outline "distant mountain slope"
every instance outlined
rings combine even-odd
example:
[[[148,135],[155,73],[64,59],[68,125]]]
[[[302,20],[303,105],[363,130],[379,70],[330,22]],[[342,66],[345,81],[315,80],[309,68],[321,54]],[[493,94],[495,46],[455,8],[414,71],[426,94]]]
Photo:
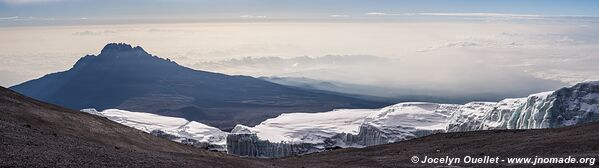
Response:
[[[374,87],[376,86],[368,86],[338,82],[318,80],[304,77],[265,77],[264,76],[257,78],[264,80],[286,86],[295,87],[311,91],[338,95],[380,102],[396,103],[402,101],[401,99],[390,96],[388,94],[389,89]]]
[[[127,44],[119,44],[113,43],[105,46],[98,56],[88,55],[82,58],[69,70],[52,74],[11,87],[15,91],[40,100],[74,109],[95,108],[99,110],[111,108],[149,112],[169,116],[175,116],[201,122],[224,129],[229,129],[238,123],[250,125],[255,125],[267,118],[276,116],[284,112],[307,112],[324,111],[339,108],[370,108],[381,107],[386,104],[332,94],[311,92],[306,90],[281,85],[246,76],[232,76],[216,73],[194,70],[179,65],[169,60],[150,55],[140,47],[132,47]]]
[[[389,102],[393,103],[402,102],[430,102],[456,104],[463,104],[474,101],[498,101],[503,99],[506,97],[520,97],[525,96],[533,90],[540,91],[544,91],[546,90],[533,89],[526,91],[514,93],[470,93],[472,94],[462,93],[458,94],[444,92],[447,90],[437,90],[410,88],[396,88],[392,86],[381,86],[345,83],[339,81],[321,80],[303,77],[285,77],[278,76],[274,77],[258,77],[260,79],[279,84],[313,91],[333,94],[380,102]],[[556,88],[560,85],[553,82],[548,82]]]
[[[159,138],[135,129],[116,123],[104,118],[80,112],[41,102],[24,96],[4,88],[0,87],[0,167],[197,167],[201,165],[201,167],[262,167],[266,166],[257,162],[234,157],[219,153],[211,152]]]

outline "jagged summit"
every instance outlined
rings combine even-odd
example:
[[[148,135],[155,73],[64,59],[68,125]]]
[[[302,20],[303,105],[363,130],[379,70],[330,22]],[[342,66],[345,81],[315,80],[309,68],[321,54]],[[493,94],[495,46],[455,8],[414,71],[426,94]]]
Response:
[[[152,55],[146,52],[142,47],[138,46],[133,47],[129,44],[125,43],[110,43],[104,46],[99,55],[87,55],[83,57],[77,61],[73,68],[78,69],[93,66],[98,66],[105,67],[110,66],[125,67],[129,67],[136,66],[134,67],[145,66],[178,66],[175,62],[165,58],[161,58],[157,56]]]
[[[133,47],[129,44],[123,43],[109,43],[102,49],[100,55],[98,56],[109,56],[113,55],[115,56],[126,55],[130,55],[139,56],[144,55],[151,56],[151,55],[147,53],[144,49],[139,46]]]

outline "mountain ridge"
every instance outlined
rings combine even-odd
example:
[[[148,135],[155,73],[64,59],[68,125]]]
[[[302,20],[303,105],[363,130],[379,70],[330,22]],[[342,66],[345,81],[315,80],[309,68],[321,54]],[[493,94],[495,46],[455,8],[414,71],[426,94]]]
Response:
[[[231,76],[218,73],[196,70],[181,66],[173,61],[148,54],[143,48],[121,43],[110,43],[104,47],[99,55],[88,55],[83,57],[75,63],[73,67],[66,71],[54,73],[11,87],[15,91],[40,100],[77,110],[88,108],[94,108],[99,110],[115,108],[133,111],[143,111],[168,116],[181,117],[191,120],[199,121],[226,130],[240,123],[248,125],[257,124],[267,118],[272,117],[284,112],[313,112],[329,110],[336,108],[374,108],[383,106],[387,104],[332,94],[315,92],[281,85],[247,76]]]

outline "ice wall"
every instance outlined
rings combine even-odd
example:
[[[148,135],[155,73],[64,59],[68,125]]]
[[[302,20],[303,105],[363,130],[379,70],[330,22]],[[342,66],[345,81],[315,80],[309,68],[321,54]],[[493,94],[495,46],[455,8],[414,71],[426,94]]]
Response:
[[[472,118],[472,115],[458,112],[454,113],[448,123],[447,130],[450,132],[495,129],[531,129],[554,128],[568,126],[576,124],[599,121],[599,82],[584,82],[571,87],[564,88],[550,92],[545,92],[531,95],[526,98],[506,99],[495,104],[489,109],[481,109],[476,116],[480,117],[480,120],[460,120],[463,118]]]

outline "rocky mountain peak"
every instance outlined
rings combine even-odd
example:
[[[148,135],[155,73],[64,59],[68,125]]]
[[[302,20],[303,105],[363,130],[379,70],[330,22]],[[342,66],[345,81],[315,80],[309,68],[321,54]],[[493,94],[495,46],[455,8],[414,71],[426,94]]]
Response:
[[[109,43],[102,49],[100,54],[98,56],[116,57],[131,56],[151,56],[151,55],[147,53],[144,49],[139,46],[132,47],[130,44],[122,43]]]

